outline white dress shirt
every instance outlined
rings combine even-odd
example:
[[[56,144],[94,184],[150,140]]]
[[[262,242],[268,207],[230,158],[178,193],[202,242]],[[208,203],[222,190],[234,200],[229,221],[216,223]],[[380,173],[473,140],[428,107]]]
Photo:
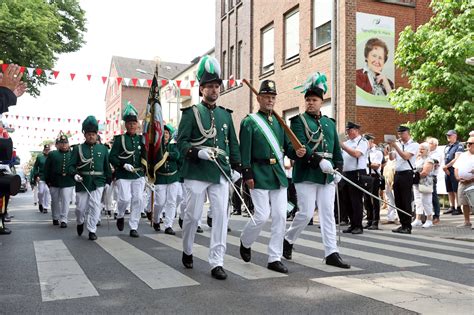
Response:
[[[360,135],[353,139],[349,139],[343,143],[350,148],[361,152],[361,156],[358,158],[353,157],[344,150],[342,150],[343,162],[344,162],[343,167],[343,171],[348,172],[346,171],[365,170],[367,165],[367,159],[368,141]]]

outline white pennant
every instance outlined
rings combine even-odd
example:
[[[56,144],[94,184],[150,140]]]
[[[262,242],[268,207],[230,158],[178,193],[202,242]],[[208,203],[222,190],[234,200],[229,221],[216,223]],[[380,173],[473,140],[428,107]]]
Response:
[[[236,86],[240,86],[242,84],[242,80],[235,80],[236,84]]]
[[[129,86],[129,84],[131,80],[130,78],[123,78],[123,80],[125,84],[125,85]]]
[[[138,80],[141,87],[143,87],[146,79],[140,79]]]
[[[34,68],[31,68],[27,67],[27,71],[29,76],[32,77],[33,75]]]
[[[228,80],[222,80],[224,90],[225,89],[227,89],[228,84]]]
[[[52,72],[52,70],[44,70],[44,72],[46,76],[46,78],[50,78],[49,77]]]

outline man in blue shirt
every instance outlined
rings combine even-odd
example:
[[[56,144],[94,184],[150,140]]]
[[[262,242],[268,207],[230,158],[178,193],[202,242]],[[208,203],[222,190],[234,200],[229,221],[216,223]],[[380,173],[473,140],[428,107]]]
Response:
[[[456,207],[457,198],[458,182],[455,177],[453,165],[456,161],[458,157],[464,150],[462,144],[459,143],[457,139],[457,132],[454,130],[449,130],[446,134],[448,142],[445,148],[445,164],[442,170],[446,173],[445,178],[446,189],[448,193],[450,208],[443,213],[444,214],[460,215],[463,212],[459,206]]]

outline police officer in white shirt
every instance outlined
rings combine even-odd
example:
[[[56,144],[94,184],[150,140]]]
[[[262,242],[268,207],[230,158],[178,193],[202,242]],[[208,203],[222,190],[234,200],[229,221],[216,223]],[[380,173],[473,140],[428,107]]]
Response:
[[[360,135],[360,125],[352,122],[347,122],[346,128],[346,132],[349,139],[343,143],[341,143],[342,154],[344,163],[343,168],[344,175],[353,182],[360,183],[360,175],[366,175],[367,156],[368,144],[367,140]],[[351,225],[342,233],[362,234],[363,202],[362,200],[363,194],[359,189],[348,183],[346,183],[343,188],[343,202],[350,219]]]
[[[382,151],[378,149],[374,141],[375,136],[371,134],[365,134],[364,137],[368,142],[369,147],[367,157],[368,162],[367,165],[367,171],[370,176],[374,178],[372,188],[370,192],[375,196],[379,196],[380,183],[381,177],[381,168],[383,157]],[[379,200],[370,196],[366,194],[364,196],[364,205],[367,212],[367,223],[364,227],[364,229],[373,230],[378,230],[378,224],[380,220],[380,204]]]
[[[410,214],[412,211],[411,205],[412,201],[412,194],[414,170],[415,161],[419,146],[411,137],[409,128],[401,125],[397,130],[399,138],[397,141],[393,140],[387,141],[392,149],[394,149],[390,155],[390,159],[396,159],[395,174],[393,187],[396,207]],[[397,210],[401,225],[401,226],[391,231],[395,233],[411,234],[411,216],[403,213]]]

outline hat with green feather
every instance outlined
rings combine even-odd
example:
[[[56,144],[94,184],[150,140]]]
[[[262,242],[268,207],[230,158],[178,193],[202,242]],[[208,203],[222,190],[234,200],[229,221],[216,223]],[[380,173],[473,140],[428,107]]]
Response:
[[[170,136],[174,136],[173,135],[175,131],[175,128],[170,124],[165,124],[165,126],[164,127],[166,131],[167,129],[170,134]]]
[[[200,85],[203,85],[207,83],[214,82],[218,83],[219,85],[222,84],[222,79],[220,78],[221,70],[219,63],[216,58],[208,55],[204,55],[201,59],[199,63],[197,72],[196,76],[198,80]]]
[[[90,115],[83,121],[82,126],[82,132],[85,133],[89,132],[93,132],[97,133],[98,131],[98,122],[94,115]]]
[[[302,93],[304,93],[304,97],[312,96],[316,96],[322,99],[324,99],[323,95],[327,92],[328,87],[327,86],[327,79],[325,74],[317,72],[308,77],[304,84],[299,86],[295,87],[295,89],[302,89]]]
[[[125,122],[134,121],[138,122],[138,112],[134,106],[132,105],[130,101],[127,101],[126,105],[123,112],[123,116],[122,118]]]
[[[56,140],[56,143],[68,143],[68,138],[66,134],[64,132],[60,131]]]

